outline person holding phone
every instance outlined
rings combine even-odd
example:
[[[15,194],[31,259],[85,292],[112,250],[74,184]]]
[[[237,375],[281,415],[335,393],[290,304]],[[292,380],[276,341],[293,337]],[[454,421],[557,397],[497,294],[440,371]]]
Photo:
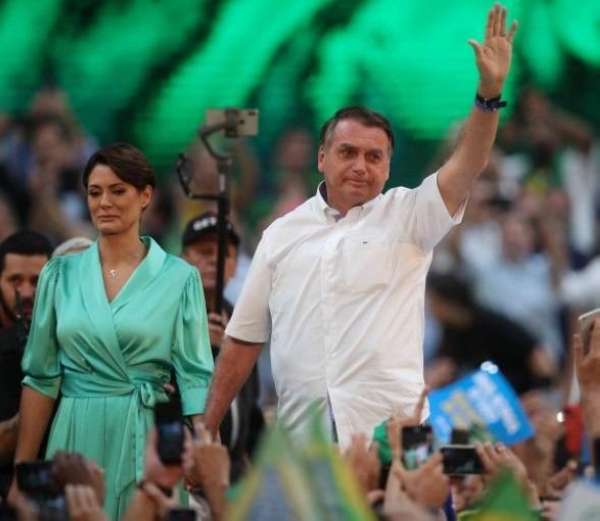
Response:
[[[101,149],[91,156],[82,174],[92,221],[98,232],[98,239],[83,253],[50,259],[40,277],[30,333],[22,364],[25,377],[20,409],[19,437],[15,457],[17,463],[34,459],[48,425],[58,392],[62,396],[49,436],[48,457],[58,450],[78,452],[94,460],[106,471],[106,510],[111,519],[121,519],[143,470],[145,440],[152,424],[154,403],[168,400],[162,387],[169,382],[172,367],[176,375],[184,415],[194,418],[202,414],[213,367],[203,293],[198,272],[182,259],[168,254],[151,238],[139,236],[141,214],[150,203],[155,183],[152,167],[140,151],[128,144],[118,143]]]
[[[487,164],[498,126],[502,87],[509,70],[516,22],[507,30],[506,9],[497,4],[489,11],[483,44],[470,39],[480,77],[474,103],[457,144],[448,161],[413,190],[398,186],[382,193],[389,174],[394,138],[390,123],[384,116],[364,107],[347,107],[338,111],[321,129],[318,168],[324,177],[315,196],[275,222],[264,232],[229,324],[208,399],[205,421],[214,435],[230,403],[254,366],[263,344],[270,338],[273,374],[278,395],[278,416],[295,434],[302,436],[315,403],[326,421],[330,422],[332,438],[347,448],[353,433],[362,432],[371,435],[375,426],[395,412],[411,412],[424,385],[423,376],[424,298],[425,280],[435,245],[461,220],[471,185]]]
[[[233,311],[233,305],[225,298],[223,302],[223,309],[220,315],[215,311],[218,242],[217,231],[217,214],[208,210],[193,218],[186,224],[182,237],[182,248],[181,257],[197,268],[201,276],[208,314],[210,340],[214,359],[219,356],[224,337],[224,330]],[[258,369],[255,365],[246,381],[232,402],[224,418],[220,428],[220,440],[228,448],[231,459],[231,481],[235,482],[243,476],[253,455],[264,427],[264,418],[258,402],[260,393]],[[226,286],[236,273],[240,238],[232,223],[227,220],[227,235],[228,239],[224,273],[224,285]]]

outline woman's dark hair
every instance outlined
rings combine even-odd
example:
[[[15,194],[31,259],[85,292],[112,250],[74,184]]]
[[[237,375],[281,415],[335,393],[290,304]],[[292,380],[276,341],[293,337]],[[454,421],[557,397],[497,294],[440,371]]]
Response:
[[[147,158],[135,147],[126,143],[117,143],[106,146],[100,149],[91,156],[83,170],[83,185],[87,189],[90,175],[95,166],[100,165],[108,166],[123,182],[133,185],[139,191],[143,191],[149,184],[153,189],[156,185],[156,181],[153,169]]]
[[[337,111],[334,116],[327,120],[323,125],[320,132],[320,146],[324,148],[328,146],[334,131],[338,123],[343,120],[353,120],[358,122],[367,127],[374,127],[382,129],[386,134],[389,140],[390,148],[390,154],[393,150],[394,146],[394,138],[392,129],[388,120],[382,115],[365,107],[359,106],[348,106]]]

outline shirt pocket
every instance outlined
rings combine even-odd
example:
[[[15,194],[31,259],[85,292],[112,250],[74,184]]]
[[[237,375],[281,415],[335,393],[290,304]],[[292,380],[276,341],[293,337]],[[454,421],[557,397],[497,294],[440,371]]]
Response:
[[[353,235],[345,238],[343,243],[342,254],[343,280],[348,290],[358,292],[365,292],[385,286],[392,277],[392,249],[390,244],[381,237],[373,236],[357,236]]]

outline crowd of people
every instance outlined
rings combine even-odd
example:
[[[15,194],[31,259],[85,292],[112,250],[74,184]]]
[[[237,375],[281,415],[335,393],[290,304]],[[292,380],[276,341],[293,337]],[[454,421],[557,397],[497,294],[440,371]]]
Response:
[[[239,171],[234,175],[230,217],[222,224],[212,202],[191,205],[169,183],[159,187],[152,167],[141,151],[125,142],[101,147],[80,126],[59,89],[41,88],[22,122],[0,119],[0,519],[80,520],[283,519],[465,519],[485,513],[489,499],[507,471],[526,506],[516,519],[558,519],[570,484],[595,472],[600,434],[600,318],[585,335],[578,332],[577,316],[600,305],[600,269],[598,219],[600,152],[591,126],[558,108],[539,89],[524,87],[512,115],[501,125],[502,87],[509,72],[517,23],[508,24],[506,9],[497,4],[489,12],[482,43],[470,39],[479,76],[474,105],[457,134],[450,137],[419,187],[386,187],[394,145],[392,126],[383,115],[358,105],[341,109],[322,125],[315,165],[323,180],[310,197],[314,144],[303,128],[285,132],[273,158],[276,182],[261,180],[258,162],[245,142],[233,143]],[[481,464],[476,473],[453,475],[438,451],[414,468],[403,457],[403,431],[428,422],[428,390],[447,386],[487,362],[494,362],[518,396],[535,434],[516,445],[468,440]],[[216,170],[205,150],[191,150],[195,166],[203,171],[203,190],[216,190]],[[217,295],[219,224],[225,225],[224,295]],[[386,439],[374,442],[374,432],[383,427]],[[294,487],[295,500],[284,501],[285,491]]]

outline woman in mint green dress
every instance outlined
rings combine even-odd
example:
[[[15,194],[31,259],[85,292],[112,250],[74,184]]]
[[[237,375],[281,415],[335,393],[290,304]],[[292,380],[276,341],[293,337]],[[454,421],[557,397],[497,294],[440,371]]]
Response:
[[[139,237],[140,216],[150,202],[155,182],[151,167],[142,154],[131,145],[117,144],[103,148],[90,158],[83,175],[92,222],[99,232],[98,240],[84,253],[53,259],[45,266],[39,280],[31,330],[23,362],[25,377],[21,404],[19,440],[15,458],[17,462],[35,459],[52,414],[55,399],[61,393],[61,401],[50,431],[48,457],[58,450],[77,451],[94,460],[105,470],[106,492],[105,510],[111,519],[120,519],[128,506],[138,480],[142,477],[145,441],[153,420],[153,407],[156,402],[167,400],[163,389],[174,367],[185,416],[202,415],[213,367],[203,293],[197,270],[182,260],[166,253],[152,239]]]

